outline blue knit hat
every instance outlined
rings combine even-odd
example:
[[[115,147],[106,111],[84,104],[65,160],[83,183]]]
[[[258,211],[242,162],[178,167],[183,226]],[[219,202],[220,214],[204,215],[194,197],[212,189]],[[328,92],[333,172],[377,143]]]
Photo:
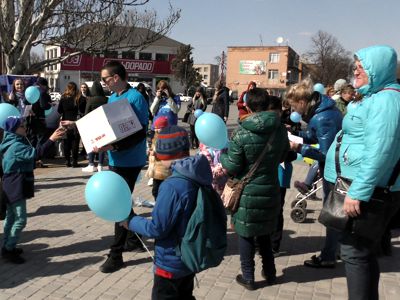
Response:
[[[191,155],[189,151],[190,147],[188,135],[187,131],[184,128],[174,125],[162,129],[157,137],[156,148],[156,158],[160,160],[172,160],[186,157]]]
[[[8,132],[15,133],[16,131],[24,121],[23,118],[14,116],[9,116],[5,121],[3,124],[3,126],[4,130]]]

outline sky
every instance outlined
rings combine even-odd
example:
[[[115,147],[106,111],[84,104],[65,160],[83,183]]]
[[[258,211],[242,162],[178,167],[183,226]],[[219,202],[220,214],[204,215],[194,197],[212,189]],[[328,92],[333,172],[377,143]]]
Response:
[[[173,7],[181,9],[181,17],[168,36],[173,39],[186,44],[191,44],[194,48],[193,55],[195,63],[216,63],[215,57],[226,51],[228,46],[272,46],[277,45],[276,39],[281,36],[284,40],[283,45],[289,45],[300,55],[311,49],[311,37],[321,30],[333,35],[346,50],[353,52],[361,48],[376,44],[385,44],[394,47],[400,56],[400,0],[252,0],[169,0]],[[151,0],[145,7],[155,9],[160,17],[164,16],[168,8],[168,0]]]

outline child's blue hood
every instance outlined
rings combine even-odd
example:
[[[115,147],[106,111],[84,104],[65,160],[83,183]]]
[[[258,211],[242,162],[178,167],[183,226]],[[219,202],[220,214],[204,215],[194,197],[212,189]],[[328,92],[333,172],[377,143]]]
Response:
[[[211,168],[208,161],[206,157],[202,155],[196,155],[192,157],[187,157],[183,159],[177,161],[173,163],[171,167],[173,173],[176,172],[195,181],[201,185],[211,185],[212,181],[212,175]]]
[[[27,144],[27,139],[24,137],[20,135],[14,133],[8,132],[5,131],[2,143],[0,145],[0,153],[3,154],[5,153],[10,146],[14,143],[18,141],[23,143],[26,144]]]
[[[358,89],[358,92],[364,95],[375,93],[379,91],[388,85],[396,83],[397,55],[394,49],[388,46],[377,45],[375,46],[368,47],[360,50],[355,53],[355,57],[360,61],[364,69],[368,76],[369,80],[369,84],[363,86]]]

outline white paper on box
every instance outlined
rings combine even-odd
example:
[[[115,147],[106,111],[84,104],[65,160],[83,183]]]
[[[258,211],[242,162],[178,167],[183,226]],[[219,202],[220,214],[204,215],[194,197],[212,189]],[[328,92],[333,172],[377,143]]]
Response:
[[[95,146],[99,148],[122,139],[142,129],[142,126],[127,99],[123,99],[112,103],[106,104],[94,110],[77,121],[76,125],[80,134],[83,144],[87,153],[92,152]]]
[[[299,137],[300,136],[292,135],[292,134],[288,132],[288,137],[289,141],[291,141],[298,144],[303,144],[303,138]]]

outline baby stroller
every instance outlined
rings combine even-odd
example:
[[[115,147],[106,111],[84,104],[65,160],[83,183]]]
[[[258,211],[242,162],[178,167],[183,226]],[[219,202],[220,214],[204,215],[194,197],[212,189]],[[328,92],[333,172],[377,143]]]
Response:
[[[304,193],[304,194],[300,192],[296,195],[296,199],[291,202],[291,207],[292,209],[290,215],[292,220],[296,223],[303,223],[306,219],[307,213],[306,209],[307,205],[307,199],[316,199],[316,194],[321,188],[322,190],[322,178],[318,176],[317,180],[312,184],[312,188],[306,193]]]

